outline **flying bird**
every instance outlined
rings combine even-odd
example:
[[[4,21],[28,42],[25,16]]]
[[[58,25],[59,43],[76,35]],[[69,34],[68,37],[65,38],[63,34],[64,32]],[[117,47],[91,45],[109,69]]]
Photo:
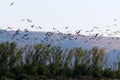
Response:
[[[106,31],[109,31],[111,29],[106,29]]]
[[[31,28],[35,27],[33,26],[35,25],[31,25]]]
[[[85,31],[87,33],[91,31]]]
[[[28,29],[24,29],[25,32],[28,32]]]
[[[20,30],[20,28],[17,30],[16,30],[15,34],[13,36],[14,38],[17,34],[18,36],[18,34]]]
[[[117,19],[114,19],[114,21],[117,21]]]
[[[77,33],[75,34],[79,35],[81,31],[81,30],[75,32]]]
[[[98,27],[92,27],[95,28],[100,28]]]
[[[12,27],[8,27],[8,29],[12,29]]]
[[[53,27],[53,31],[54,30],[57,28]]]
[[[27,19],[28,22],[32,22],[32,20],[31,19]]]
[[[21,19],[21,21],[26,21],[23,19]]]
[[[39,29],[43,29],[41,28],[43,27],[39,26],[38,25]]]
[[[65,29],[68,29],[68,27],[65,27]]]
[[[94,37],[96,37],[100,34],[97,33],[97,35],[96,33]]]
[[[89,31],[92,32],[95,30],[93,29],[91,30]]]
[[[113,24],[113,26],[117,26],[117,24]]]
[[[15,3],[13,2],[9,4],[11,5],[9,6],[11,6]]]

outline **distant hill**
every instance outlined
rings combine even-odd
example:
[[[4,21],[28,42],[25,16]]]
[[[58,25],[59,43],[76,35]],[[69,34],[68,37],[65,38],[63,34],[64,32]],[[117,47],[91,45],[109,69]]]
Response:
[[[86,49],[88,50],[94,47],[95,46],[99,48],[104,48],[109,57],[109,61],[112,62],[116,61],[117,57],[118,57],[118,53],[120,53],[120,38],[118,37],[108,37],[92,36],[78,35],[74,35],[69,33],[69,34],[62,33],[58,32],[60,33],[48,32],[42,32],[28,31],[27,29],[23,31],[19,30],[19,29],[15,31],[13,30],[8,31],[6,30],[1,29],[0,32],[0,42],[8,42],[6,41],[12,42],[16,42],[18,46],[31,45],[38,44],[42,43],[56,45],[54,46],[59,46],[63,48],[67,48],[69,49],[79,47],[83,47],[81,48]]]
[[[12,42],[14,41],[18,43],[18,45],[32,45],[42,43],[56,45],[60,46],[64,48],[70,48],[81,47],[85,49],[90,49],[95,46],[100,47],[98,48],[103,48],[107,51],[114,50],[114,51],[120,49],[120,38],[118,37],[105,37],[95,36],[91,36],[79,35],[81,34],[77,35],[74,35],[69,33],[69,34],[62,33],[58,32],[60,33],[48,32],[39,32],[24,30],[26,31],[20,31],[19,29],[15,31],[11,30],[12,31],[8,31],[6,30],[0,29],[0,42],[4,42],[8,41]]]

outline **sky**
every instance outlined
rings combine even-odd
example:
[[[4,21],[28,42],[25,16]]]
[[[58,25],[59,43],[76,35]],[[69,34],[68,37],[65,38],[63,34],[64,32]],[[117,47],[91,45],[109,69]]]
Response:
[[[74,32],[77,30],[82,30],[84,35],[85,33],[85,31],[90,30],[94,27],[100,27],[100,30],[96,30],[96,32],[103,31],[108,28],[107,27],[107,26],[111,26],[112,31],[116,30],[120,30],[119,27],[120,29],[120,0],[1,0],[0,5],[0,28],[5,28],[8,26],[16,28],[16,29],[20,27],[21,29],[26,28],[30,29],[29,28],[29,26],[34,24],[36,26],[41,26],[43,31],[50,31],[54,29],[52,28],[55,28],[61,32]],[[29,23],[25,20],[27,19],[31,19],[33,23]],[[11,7],[10,5],[13,1],[14,3]],[[68,29],[66,31],[65,27],[67,27],[68,25]],[[21,19],[23,19],[26,21],[21,21]],[[118,20],[115,20],[116,19]]]

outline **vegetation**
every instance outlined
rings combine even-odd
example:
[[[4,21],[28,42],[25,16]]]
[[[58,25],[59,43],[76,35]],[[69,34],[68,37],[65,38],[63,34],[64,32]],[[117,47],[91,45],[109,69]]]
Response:
[[[109,78],[116,79],[114,78],[120,79],[120,62],[118,62],[118,66],[115,67],[119,67],[115,70],[114,70],[111,68],[106,67],[106,63],[107,64],[104,57],[105,52],[104,49],[99,49],[96,47],[88,51],[89,50],[84,50],[81,48],[75,48],[70,50],[66,49],[65,50],[60,47],[56,46],[51,46],[50,44],[46,45],[44,44],[40,44],[32,46],[25,46],[19,49],[15,42],[10,43],[8,42],[5,43],[1,43],[0,46],[0,80],[57,80],[74,80],[78,79],[87,80],[102,79]]]

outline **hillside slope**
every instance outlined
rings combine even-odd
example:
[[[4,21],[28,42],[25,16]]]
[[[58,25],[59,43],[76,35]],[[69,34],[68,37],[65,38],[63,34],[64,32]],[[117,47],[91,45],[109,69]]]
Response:
[[[119,57],[118,55],[120,52],[120,38],[118,37],[107,37],[91,36],[86,36],[82,35],[78,34],[80,35],[65,34],[61,33],[45,32],[35,32],[26,30],[22,31],[18,29],[18,30],[15,31],[11,30],[9,31],[1,29],[0,32],[0,42],[8,42],[6,41],[12,42],[16,42],[18,46],[32,45],[37,44],[43,43],[47,44],[51,44],[57,46],[61,46],[63,48],[69,48],[69,49],[77,47],[83,47],[81,48],[86,49],[88,50],[94,47],[95,46],[100,48],[104,48],[106,52],[109,59],[110,64],[111,62],[115,62],[117,61],[117,57]]]

